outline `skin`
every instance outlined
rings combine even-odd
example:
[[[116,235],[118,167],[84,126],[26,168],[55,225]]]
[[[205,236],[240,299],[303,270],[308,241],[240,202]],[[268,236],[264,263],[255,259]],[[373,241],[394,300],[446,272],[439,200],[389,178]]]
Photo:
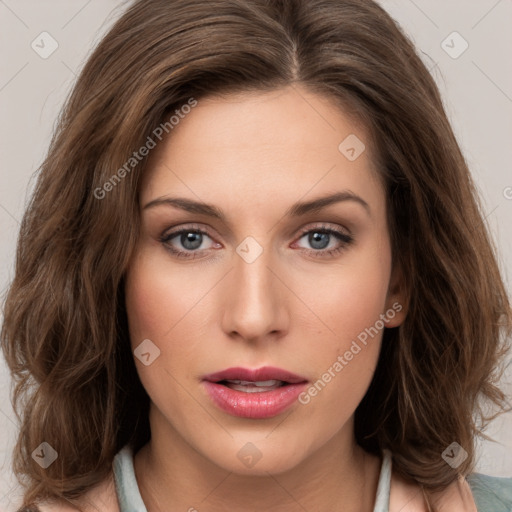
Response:
[[[148,510],[206,508],[210,511],[271,509],[277,511],[305,509],[335,510],[341,502],[345,511],[372,510],[381,461],[355,445],[352,418],[372,379],[380,348],[380,333],[307,405],[298,404],[273,419],[255,420],[237,418],[220,411],[206,395],[200,382],[203,375],[234,366],[256,368],[267,365],[284,368],[315,382],[349,349],[353,340],[402,298],[397,283],[392,281],[391,248],[386,220],[384,190],[373,168],[369,149],[351,163],[337,148],[350,133],[368,142],[367,134],[326,99],[300,89],[288,88],[270,93],[203,99],[152,153],[141,188],[142,228],[139,244],[126,277],[126,302],[133,350],[145,339],[150,339],[162,353],[149,367],[136,360],[139,376],[152,401],[150,420],[153,440],[135,456],[135,470]],[[208,229],[196,259],[181,260],[168,252],[159,237],[178,227]],[[320,224],[353,235],[355,241],[333,256],[323,256],[299,231],[305,227],[315,228]],[[369,205],[369,211],[355,201],[344,201],[300,218],[283,217],[287,208],[299,200],[310,200],[348,189]],[[177,196],[212,203],[224,211],[228,222],[162,205],[145,209],[146,203],[165,196]],[[263,253],[250,265],[236,253],[236,247],[249,235],[263,247]],[[247,442],[256,445],[262,456],[254,468],[245,467],[236,455]],[[397,327],[405,317],[405,307],[388,325]],[[178,236],[172,240],[172,246],[186,252]],[[341,246],[333,235],[328,248]]]
[[[254,420],[234,417],[215,407],[201,385],[202,376],[234,366],[253,368],[269,365],[281,367],[315,382],[349,349],[353,341],[397,303],[403,306],[386,325],[397,328],[406,316],[399,271],[393,268],[383,186],[373,166],[371,142],[364,128],[337,108],[330,100],[297,86],[271,92],[204,98],[151,153],[140,190],[142,225],[140,239],[126,276],[126,301],[132,350],[148,338],[161,352],[148,367],[135,357],[138,374],[151,399],[150,420],[152,439],[134,457],[135,476],[148,511],[287,511],[318,510],[372,512],[382,460],[365,452],[355,443],[353,418],[375,372],[380,347],[382,330],[307,404],[296,403],[274,418]],[[426,510],[419,488],[392,474],[390,512],[422,512]],[[342,201],[296,219],[284,214],[292,204],[347,190],[365,200],[369,210],[354,200]],[[211,203],[224,211],[227,222],[167,205],[144,208],[151,200],[171,196]],[[178,259],[165,245],[187,252],[179,235],[164,243],[161,236],[182,227],[207,231],[194,259]],[[331,234],[327,248],[319,248],[302,231],[319,229],[319,225],[353,235],[353,242],[345,246]],[[445,492],[447,511],[472,510],[470,489],[456,483]],[[111,478],[87,495],[95,503],[103,502],[103,510],[118,510]],[[355,134],[367,147],[355,161],[349,161],[337,148],[349,134]],[[248,235],[254,238],[264,251],[248,264],[235,250]],[[252,468],[244,466],[236,455],[247,442],[255,445],[262,457]],[[339,253],[321,257],[330,248],[342,247]]]

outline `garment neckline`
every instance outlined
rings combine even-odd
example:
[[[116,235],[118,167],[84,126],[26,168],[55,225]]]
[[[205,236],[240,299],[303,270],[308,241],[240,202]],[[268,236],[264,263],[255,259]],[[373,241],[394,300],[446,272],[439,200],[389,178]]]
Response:
[[[120,512],[147,512],[147,510],[141,496],[135,474],[134,465],[134,457],[133,448],[128,444],[123,447],[115,456],[113,462],[113,469],[116,493],[120,508]],[[382,454],[382,460],[373,512],[389,512],[390,485],[391,483],[392,461],[391,452],[385,449]]]

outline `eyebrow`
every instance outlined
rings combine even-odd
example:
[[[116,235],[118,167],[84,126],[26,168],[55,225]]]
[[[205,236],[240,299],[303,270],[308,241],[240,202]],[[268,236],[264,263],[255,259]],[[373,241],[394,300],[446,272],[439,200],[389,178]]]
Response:
[[[371,210],[369,204],[359,196],[348,190],[311,200],[306,202],[298,202],[294,204],[285,212],[284,216],[299,217],[311,213],[317,212],[332,204],[349,201],[359,204],[371,215]],[[199,214],[218,219],[223,222],[226,222],[226,218],[223,212],[217,207],[213,205],[184,198],[164,196],[152,200],[143,207],[143,210],[163,205],[173,206],[191,213]]]

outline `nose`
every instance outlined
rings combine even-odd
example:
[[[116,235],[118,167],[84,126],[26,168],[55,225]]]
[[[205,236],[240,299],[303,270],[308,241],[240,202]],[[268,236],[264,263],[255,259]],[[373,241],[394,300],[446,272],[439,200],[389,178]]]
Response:
[[[244,259],[238,253],[234,255],[234,267],[227,277],[228,281],[225,290],[223,321],[223,330],[231,337],[253,342],[282,337],[288,328],[288,320],[286,294],[286,288],[275,261],[271,257],[270,251],[265,250],[253,261]]]

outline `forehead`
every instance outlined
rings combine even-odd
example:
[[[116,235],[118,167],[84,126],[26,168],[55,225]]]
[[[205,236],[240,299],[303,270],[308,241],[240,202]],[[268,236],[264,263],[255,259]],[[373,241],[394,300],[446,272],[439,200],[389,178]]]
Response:
[[[367,131],[360,122],[343,112],[332,99],[311,92],[296,86],[269,92],[255,92],[221,96],[213,96],[198,100],[197,105],[181,118],[179,122],[151,153],[141,187],[141,203],[171,192],[211,200],[216,197],[220,202],[238,202],[255,207],[261,207],[275,201],[284,205],[295,202],[303,195],[314,196],[324,192],[334,192],[345,189],[364,194],[373,202],[382,201],[383,190],[374,164],[373,149]]]

